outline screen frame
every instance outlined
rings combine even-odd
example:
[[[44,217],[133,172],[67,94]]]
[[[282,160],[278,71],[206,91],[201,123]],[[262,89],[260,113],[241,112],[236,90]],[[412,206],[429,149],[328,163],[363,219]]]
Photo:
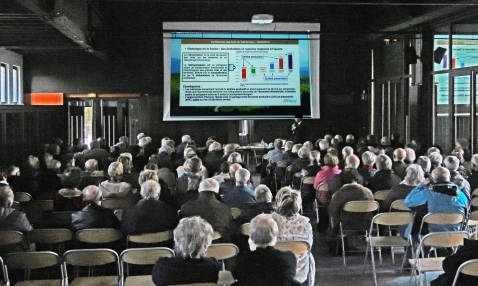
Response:
[[[171,54],[170,50],[172,33],[253,33],[276,34],[309,34],[310,85],[311,95],[311,116],[303,118],[320,119],[320,53],[320,23],[283,23],[255,24],[248,22],[163,22],[163,62],[164,70],[163,77],[164,91],[163,96],[164,100],[163,121],[189,121],[193,119],[189,117],[171,117],[171,112],[170,108],[171,100],[170,94],[171,76]],[[286,116],[268,117],[246,116],[207,116],[195,117],[194,120],[232,120],[255,119],[281,119],[294,118],[295,114]]]

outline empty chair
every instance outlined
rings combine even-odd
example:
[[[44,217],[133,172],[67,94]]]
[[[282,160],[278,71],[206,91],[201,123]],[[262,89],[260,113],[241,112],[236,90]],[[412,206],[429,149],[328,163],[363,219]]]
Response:
[[[74,211],[52,211],[54,212],[49,212],[45,217],[44,215],[44,220],[45,221],[40,224],[45,228],[64,228],[71,229],[71,224],[72,220],[71,216]]]
[[[390,212],[399,211],[406,211],[410,212],[413,211],[409,208],[405,206],[404,201],[405,200],[394,200],[390,206]]]
[[[159,258],[168,257],[173,257],[176,255],[172,249],[163,247],[158,247],[156,248],[143,248],[127,249],[123,251],[120,255],[120,259],[122,267],[122,277],[124,286],[147,285],[154,285],[152,279],[152,275],[146,275],[130,276],[129,271],[128,264],[137,265],[154,265]],[[126,273],[126,277],[124,269],[126,264]]]
[[[35,244],[37,250],[44,245],[44,246],[48,246],[48,250],[56,252],[60,255],[64,253],[65,245],[73,240],[74,235],[71,231],[67,229],[63,229],[59,228],[60,229],[35,229],[29,232],[27,235],[28,242],[31,244]]]
[[[38,223],[42,224],[41,223],[45,220],[45,212],[53,211],[53,200],[32,200],[30,201],[26,201],[21,203],[21,208],[22,210],[26,215],[30,223],[34,225],[35,225],[36,228]]]
[[[145,244],[157,244],[161,243],[166,242],[173,239],[173,232],[172,230],[168,230],[166,231],[155,233],[150,233],[134,235],[128,235],[126,241],[126,248],[130,248],[131,247],[130,243]]]
[[[373,218],[373,214],[377,212],[379,208],[378,202],[374,201],[351,201],[346,203],[343,207],[340,215],[339,224],[339,237],[341,241],[342,253],[344,267],[346,267],[345,250],[346,252],[344,239],[346,232],[351,231],[360,231],[365,232],[367,237],[370,226],[370,224]],[[339,244],[337,244],[338,249]]]
[[[106,247],[111,248],[116,250],[120,250],[124,249],[123,239],[123,235],[119,230],[111,228],[99,228],[97,229],[87,229],[79,230],[76,234],[76,239],[81,249],[82,248],[101,248]]]
[[[377,202],[382,203],[386,198],[390,191],[391,190],[380,190],[378,191],[377,191],[373,194],[374,198]]]
[[[413,266],[412,273],[417,280],[417,286],[419,277],[423,273],[424,275],[425,285],[428,285],[426,275],[427,272],[438,271],[443,271],[442,263],[445,257],[425,257],[426,254],[424,253],[423,249],[428,246],[431,247],[447,248],[456,247],[463,245],[465,237],[467,239],[469,238],[469,234],[464,231],[452,231],[448,232],[438,232],[430,233],[426,235],[421,239],[419,247],[417,248],[416,259],[409,259],[410,264]],[[418,278],[417,276],[415,270],[418,272]]]
[[[274,184],[276,192],[278,190],[282,187],[282,182],[286,175],[288,163],[287,161],[282,161],[278,162],[274,171]]]
[[[461,284],[457,284],[460,274],[464,274],[472,276],[478,277],[478,259],[473,259],[475,260],[470,260],[465,262],[461,264],[456,273],[452,286],[459,285]]]
[[[24,202],[31,201],[33,200],[32,196],[28,193],[24,192],[14,192],[14,201],[16,201],[20,203]]]
[[[94,286],[99,285],[121,285],[121,269],[119,257],[117,253],[110,249],[103,249],[78,249],[66,251],[63,256],[63,260],[65,272],[65,276],[68,277],[67,272],[69,265],[80,267],[92,267],[110,264],[114,265],[115,275],[81,277],[75,276],[69,285],[73,286],[78,285],[90,285]],[[91,274],[91,271],[87,272]]]
[[[33,252],[13,253],[8,254],[5,258],[5,263],[12,274],[12,269],[20,269],[25,270],[26,274],[25,276],[26,280],[24,283],[18,283],[15,285],[64,285],[64,274],[61,259],[59,255],[53,252],[47,251],[41,251],[37,252]],[[44,268],[57,266],[57,278],[53,279],[48,279],[30,280],[30,271],[32,270]]]
[[[2,255],[13,252],[24,252],[29,250],[27,244],[26,239],[22,232],[16,231],[0,231],[0,255]]]
[[[372,267],[375,285],[377,285],[377,281],[375,264],[375,260],[373,252],[375,248],[378,248],[380,254],[382,247],[391,247],[392,261],[394,264],[394,256],[393,247],[405,247],[405,254],[411,245],[411,241],[410,237],[402,237],[393,235],[389,227],[388,231],[388,235],[380,235],[379,230],[379,226],[407,226],[411,227],[414,220],[414,214],[407,212],[390,212],[386,213],[382,213],[378,214],[373,217],[369,231],[370,235],[367,239],[367,248],[364,261],[364,266],[370,249],[372,261]],[[376,236],[372,235],[375,226],[377,226],[376,231]],[[403,266],[406,260],[406,255],[404,254],[402,265]],[[381,254],[380,256],[380,263],[381,261]]]

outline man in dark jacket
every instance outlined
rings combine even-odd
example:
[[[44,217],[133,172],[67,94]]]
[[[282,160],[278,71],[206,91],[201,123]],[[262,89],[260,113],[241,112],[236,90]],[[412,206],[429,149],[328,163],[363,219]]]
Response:
[[[73,230],[76,231],[83,229],[92,228],[113,228],[120,229],[120,223],[118,219],[114,214],[112,209],[108,209],[101,206],[102,196],[102,191],[96,186],[91,185],[82,190],[83,198],[87,206],[80,211],[72,213],[72,221],[71,225]]]
[[[141,195],[143,199],[139,201],[136,205],[125,210],[123,214],[121,225],[121,231],[126,234],[132,234],[153,233],[162,232],[168,230],[173,230],[177,225],[179,220],[177,213],[173,207],[159,200],[159,197],[161,189],[160,185],[154,180],[146,180],[141,186]],[[153,219],[155,223],[151,223]]]
[[[230,235],[234,233],[234,225],[230,207],[216,199],[215,194],[219,193],[219,185],[217,181],[209,178],[202,181],[199,186],[199,196],[197,200],[190,201],[181,206],[180,215],[181,218],[195,216],[199,216],[209,222],[215,231],[216,231],[222,234],[221,242],[230,242]]]
[[[392,163],[390,158],[386,155],[381,154],[377,156],[376,161],[376,165],[378,170],[374,176],[369,180],[367,187],[373,192],[381,190],[388,190],[395,185],[399,185],[402,179],[394,173],[391,169]]]

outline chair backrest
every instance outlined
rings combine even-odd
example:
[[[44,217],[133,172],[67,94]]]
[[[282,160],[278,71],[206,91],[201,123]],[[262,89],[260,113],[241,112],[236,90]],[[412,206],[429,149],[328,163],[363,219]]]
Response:
[[[168,230],[166,231],[155,233],[148,233],[136,235],[128,235],[127,238],[127,243],[126,241],[127,249],[129,246],[129,242],[140,243],[158,243],[163,242],[169,240],[173,238],[173,232],[172,230]]]
[[[33,252],[23,252],[11,253],[5,256],[5,264],[11,269],[36,269],[54,266],[61,266],[62,261],[59,255],[54,252],[48,251],[37,251]]]
[[[411,209],[405,206],[403,198],[402,200],[397,200],[393,201],[391,205],[390,206],[390,212],[397,211],[412,211]]]
[[[288,162],[286,161],[280,161],[278,162],[277,163],[276,168],[287,168],[288,164]]]
[[[377,211],[379,209],[379,205],[378,202],[374,201],[349,201],[343,206],[342,210],[348,212],[365,213]]]
[[[122,198],[104,198],[101,204],[103,207],[111,209],[124,209],[128,208],[132,205],[132,201],[130,197],[126,197]]]
[[[233,207],[232,206],[231,211],[232,217],[235,219],[242,214],[243,210],[239,208]]]
[[[25,251],[26,249],[27,251],[27,245],[25,237],[22,232],[16,231],[0,231],[0,246],[6,246],[16,244],[21,244]]]
[[[32,196],[28,193],[24,192],[14,192],[14,201],[21,202],[31,201],[33,200]]]
[[[464,217],[462,213],[429,213],[423,217],[420,227],[419,234],[422,234],[423,227],[425,223],[429,224],[440,225],[450,225],[459,223],[463,223]]]
[[[379,234],[380,227],[379,229],[378,225],[382,225],[391,227],[402,226],[407,225],[411,227],[414,221],[414,214],[410,212],[389,212],[385,213],[380,213],[376,215],[372,218],[370,229],[370,233],[372,233],[375,223],[377,226],[377,237]],[[391,235],[391,230],[389,227],[389,235]]]
[[[54,209],[53,200],[32,200],[30,201],[23,201],[21,205],[23,209],[30,209],[28,208],[38,209],[42,211],[53,211]]]
[[[461,264],[456,273],[452,286],[458,285],[457,284],[458,278],[460,274],[461,273],[467,275],[474,276],[478,276],[478,259],[472,259],[474,260],[469,260]]]
[[[478,196],[478,188],[475,188],[472,193],[471,196],[474,197],[474,196]]]
[[[329,192],[328,184],[327,183],[323,183],[319,185],[318,184],[317,190],[320,192]]]
[[[164,247],[152,247],[150,248],[133,248],[124,250],[120,255],[120,260],[125,263],[137,265],[154,265],[159,258],[168,257],[173,257],[176,255],[172,249]]]
[[[240,226],[240,233],[243,235],[249,236],[250,227],[250,223],[245,223]]]
[[[76,239],[81,242],[86,243],[108,243],[117,241],[122,239],[123,237],[122,233],[119,230],[111,228],[98,228],[94,229],[85,229],[77,231],[76,235]]]
[[[380,191],[376,191],[373,195],[375,200],[378,201],[384,201],[388,194],[389,194],[390,190],[378,190]]]
[[[72,241],[74,236],[73,232],[68,229],[63,229],[59,228],[57,229],[35,229],[31,231],[27,234],[28,242],[30,243],[49,244],[53,244],[64,243],[70,241]]]
[[[474,197],[471,201],[470,203],[470,207],[478,207],[478,197]]]
[[[48,213],[48,214],[46,218],[48,226],[54,228],[71,228],[71,220],[72,222],[71,216],[74,211],[55,211]]]
[[[315,178],[315,176],[306,176],[301,179],[301,185],[305,185],[305,184],[309,185],[313,185]]]
[[[205,257],[213,257],[217,259],[218,260],[223,260],[234,257],[238,254],[239,250],[237,246],[233,244],[229,243],[220,243],[218,244],[211,244],[207,249],[207,251]]]
[[[87,266],[99,266],[108,264],[115,263],[116,268],[116,272],[119,278],[121,275],[121,269],[120,262],[118,254],[114,251],[110,249],[99,248],[97,249],[79,249],[69,250],[64,253],[63,258],[65,276],[66,278],[67,265],[80,266],[84,267]]]
[[[222,234],[220,232],[216,231],[214,231],[212,235],[212,239],[213,241],[218,239],[222,238]]]
[[[308,242],[306,241],[298,240],[294,240],[292,241],[281,241],[277,242],[274,246],[275,249],[282,251],[290,251],[294,253],[297,257],[301,255],[303,255],[309,252],[310,250],[310,246]]]
[[[453,247],[462,246],[464,243],[464,238],[469,239],[469,234],[464,231],[452,231],[448,232],[436,232],[430,233],[424,236],[421,241],[419,249],[423,249],[424,246],[441,247]]]

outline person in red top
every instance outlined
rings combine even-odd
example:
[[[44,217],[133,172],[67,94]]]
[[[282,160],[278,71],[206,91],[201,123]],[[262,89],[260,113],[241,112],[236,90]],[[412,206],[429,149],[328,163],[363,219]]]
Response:
[[[317,189],[319,185],[325,183],[331,179],[334,175],[342,173],[338,166],[339,161],[337,156],[329,154],[326,154],[324,158],[324,164],[325,164],[322,168],[320,172],[318,172],[315,178],[314,183],[314,188]],[[329,200],[325,198],[326,199],[319,197],[320,194],[317,190],[317,199],[322,203],[328,203]]]

